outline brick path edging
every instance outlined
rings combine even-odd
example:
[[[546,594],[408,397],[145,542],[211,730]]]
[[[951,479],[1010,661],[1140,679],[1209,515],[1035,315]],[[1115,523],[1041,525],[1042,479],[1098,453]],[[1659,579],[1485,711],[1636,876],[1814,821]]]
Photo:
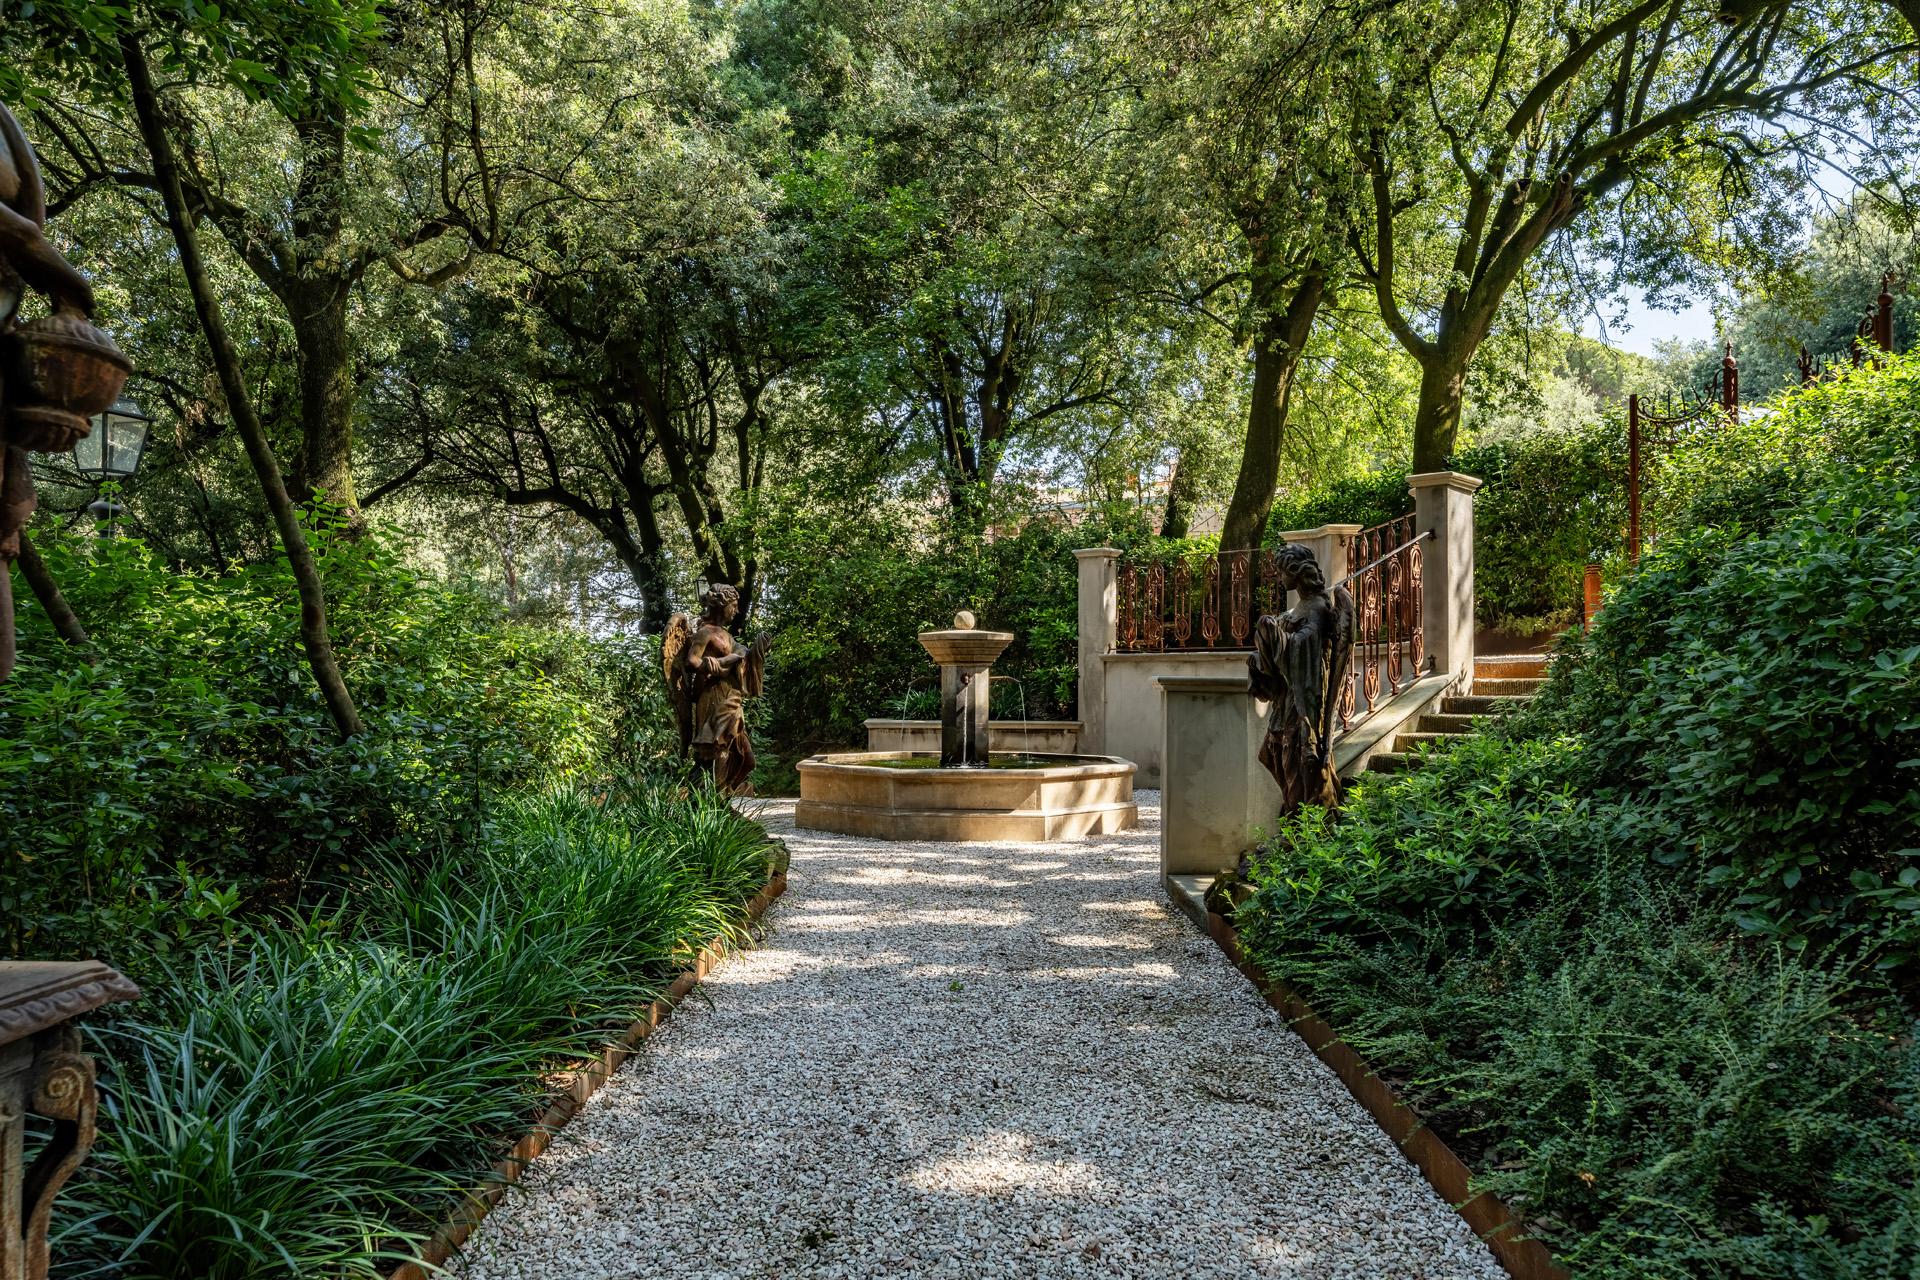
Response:
[[[664,995],[657,1000],[594,1060],[572,1073],[564,1089],[548,1109],[493,1168],[490,1175],[466,1192],[461,1204],[452,1209],[421,1250],[418,1259],[402,1263],[390,1273],[389,1280],[428,1280],[464,1244],[478,1224],[505,1197],[507,1185],[517,1181],[528,1165],[546,1150],[554,1135],[576,1115],[586,1102],[668,1017],[676,1006],[727,956],[729,948],[717,937],[698,952],[692,965],[677,976]],[[785,871],[774,874],[746,906],[746,922],[755,923],[788,886]]]
[[[1569,1280],[1569,1273],[1554,1262],[1550,1250],[1538,1239],[1525,1236],[1520,1218],[1490,1192],[1471,1190],[1472,1171],[1312,1008],[1288,984],[1270,977],[1239,946],[1237,931],[1224,916],[1208,911],[1208,932],[1231,963],[1240,970],[1316,1056],[1332,1069],[1342,1083],[1436,1191],[1466,1221],[1514,1280]]]

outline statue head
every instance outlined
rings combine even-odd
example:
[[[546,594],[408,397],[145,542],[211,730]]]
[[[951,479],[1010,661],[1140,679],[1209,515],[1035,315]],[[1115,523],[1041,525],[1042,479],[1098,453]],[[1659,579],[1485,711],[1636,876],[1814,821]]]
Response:
[[[709,587],[700,597],[704,618],[723,624],[730,623],[739,612],[739,595],[737,589],[728,584],[720,583]]]
[[[1309,547],[1294,542],[1282,547],[1276,554],[1278,571],[1283,584],[1290,590],[1306,593],[1324,593],[1327,589],[1325,577],[1317,558]]]

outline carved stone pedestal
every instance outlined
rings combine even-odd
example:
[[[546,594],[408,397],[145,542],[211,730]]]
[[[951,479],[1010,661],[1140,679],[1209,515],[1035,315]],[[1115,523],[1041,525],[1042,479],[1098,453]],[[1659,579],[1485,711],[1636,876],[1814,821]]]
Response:
[[[49,1268],[47,1237],[53,1198],[88,1153],[94,1137],[97,1098],[93,1060],[81,1051],[79,1033],[70,1020],[106,1004],[139,997],[136,985],[100,962],[28,962],[0,962],[0,1280],[44,1280]],[[24,1157],[24,1134],[29,1111],[51,1122],[52,1138],[28,1166]]]

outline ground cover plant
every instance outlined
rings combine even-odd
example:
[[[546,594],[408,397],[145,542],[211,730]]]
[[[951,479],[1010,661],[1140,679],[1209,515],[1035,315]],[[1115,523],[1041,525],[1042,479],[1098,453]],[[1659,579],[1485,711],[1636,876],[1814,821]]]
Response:
[[[176,963],[137,1007],[100,1030],[94,1042],[111,1065],[101,1142],[84,1178],[61,1201],[61,1275],[130,1277],[376,1276],[388,1272],[542,1109],[543,1077],[596,1048],[639,1013],[708,940],[741,938],[744,903],[768,878],[771,848],[763,832],[711,791],[642,782],[608,792],[571,788],[501,804],[476,841],[451,845],[428,859],[387,862],[338,898],[286,918],[246,923],[228,941]]]
[[[1248,949],[1269,972],[1294,984],[1468,1154],[1484,1185],[1524,1210],[1575,1275],[1910,1277],[1920,1244],[1920,785],[1920,522],[1920,361],[1809,390],[1681,451],[1662,503],[1663,541],[1611,596],[1592,632],[1564,644],[1542,697],[1503,727],[1432,755],[1407,776],[1363,781],[1338,821],[1311,812],[1281,832],[1255,870],[1258,892],[1237,914]]]

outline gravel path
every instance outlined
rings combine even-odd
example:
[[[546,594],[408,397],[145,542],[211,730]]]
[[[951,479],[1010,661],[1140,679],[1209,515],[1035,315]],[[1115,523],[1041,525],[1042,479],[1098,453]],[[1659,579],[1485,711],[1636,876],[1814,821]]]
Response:
[[[707,982],[711,1006],[693,997],[535,1162],[522,1189],[482,1224],[458,1264],[467,1280],[785,1277],[1295,1277],[1403,1280],[1501,1277],[1487,1252],[1214,946],[1168,908],[1156,884],[1158,795],[1142,792],[1139,831],[1062,845],[895,844],[792,830],[790,802],[768,802],[762,818],[791,844],[792,876],[764,947],[730,959]]]

